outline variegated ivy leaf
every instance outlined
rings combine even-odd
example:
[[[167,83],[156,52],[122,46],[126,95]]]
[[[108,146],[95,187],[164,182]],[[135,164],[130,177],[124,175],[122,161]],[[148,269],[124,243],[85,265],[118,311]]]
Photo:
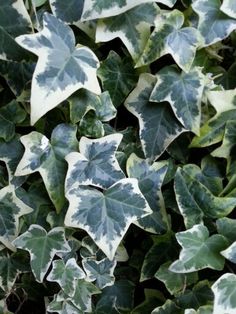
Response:
[[[78,147],[78,143],[76,137],[77,128],[74,126],[66,124],[59,124],[53,131],[51,137],[51,144],[49,141],[44,135],[35,131],[21,137],[21,141],[25,148],[25,152],[17,167],[15,174],[17,176],[21,176],[33,173],[38,171],[41,175],[50,198],[59,212],[65,202],[64,191],[64,183],[66,172],[66,163],[64,160],[65,156],[72,151],[76,151]]]
[[[175,117],[168,103],[154,103],[149,101],[150,96],[156,82],[155,76],[145,73],[140,75],[138,83],[136,87],[127,98],[125,102],[125,107],[138,118],[140,130],[139,131],[139,135],[144,153],[147,158],[152,161],[156,160],[165,150],[175,138],[185,131],[186,131]]]
[[[168,300],[164,303],[165,304],[154,309],[151,313],[152,314],[182,314],[183,312],[181,308],[176,305],[173,301],[169,300]]]
[[[199,32],[195,28],[191,27],[187,27],[181,28],[184,23],[184,17],[183,13],[177,10],[173,10],[170,12],[164,13],[157,18],[155,22],[155,28],[146,44],[145,48],[141,56],[136,65],[137,66],[141,66],[152,62],[167,54],[171,54],[173,58],[180,68],[187,72],[190,70],[192,64],[195,57],[197,47],[199,46],[200,41]],[[181,45],[179,44],[181,41]]]
[[[154,25],[154,21],[161,10],[155,5],[157,4],[147,3],[138,6],[122,14],[105,19],[99,20],[96,31],[96,42],[106,42],[111,40],[117,37],[119,37],[126,47],[135,62],[139,59],[140,55],[144,49],[149,36],[150,36],[150,28]]]
[[[205,226],[200,224],[196,224],[190,229],[186,231],[176,233],[176,237],[178,242],[182,247],[179,257],[179,259],[170,265],[169,270],[178,273],[189,273],[197,271],[202,269],[209,268],[217,270],[222,270],[224,266],[224,259],[220,253],[227,245],[227,240],[222,236],[218,234],[209,236],[209,230]]]
[[[50,0],[49,2],[53,13],[57,18],[67,23],[72,24],[79,21],[81,17],[83,9],[84,0],[79,0],[81,1],[75,0],[67,0],[66,2],[62,0]]]
[[[94,282],[95,281],[96,286],[101,289],[106,288],[104,287],[110,286],[114,284],[115,278],[113,274],[116,266],[116,260],[110,260],[107,258],[97,261],[92,258],[82,259],[82,264],[85,271],[87,275],[86,280],[90,282]]]
[[[14,38],[19,35],[23,33],[27,33],[32,30],[31,26],[31,22],[23,1],[24,0],[10,0],[6,1],[2,0],[0,2],[0,43],[1,41],[0,50],[0,59],[5,60],[20,61],[26,57],[27,55],[23,49],[15,42]]]
[[[16,196],[15,191],[15,187],[12,185],[8,185],[0,190],[0,241],[7,247],[13,250],[14,248],[11,243],[12,240],[16,238],[19,232],[19,218],[24,215],[31,213],[33,209],[27,205],[20,199]]]
[[[71,258],[65,264],[63,260],[57,260],[53,261],[53,264],[52,269],[47,278],[48,281],[57,282],[60,286],[64,292],[66,294],[69,296],[73,296],[74,293],[76,288],[77,280],[85,278],[85,274],[81,268],[78,265],[75,259]]]
[[[184,218],[186,228],[190,228],[196,224],[201,223],[204,216],[214,218],[218,218],[226,216],[233,210],[236,205],[236,198],[232,197],[220,197],[214,196],[208,188],[199,180],[199,176],[195,169],[196,167],[193,165],[186,165],[182,168],[178,168],[175,176],[174,187],[177,201],[179,209]]]
[[[236,2],[233,0],[223,0],[223,2],[220,8],[221,10],[222,11],[229,16],[236,19]]]
[[[204,41],[202,46],[208,46],[220,41],[227,37],[230,33],[236,29],[236,20],[231,18],[225,14],[221,10],[221,0],[210,0],[212,1],[204,0],[195,0],[192,5],[193,10],[198,14],[199,18],[198,29],[202,36]]]
[[[130,178],[137,178],[140,190],[146,199],[150,207],[153,211],[152,214],[138,220],[135,224],[147,231],[154,233],[161,233],[167,229],[167,217],[165,212],[165,208],[163,198],[161,191],[161,187],[168,168],[168,164],[166,161],[160,162],[154,162],[151,166],[146,159],[141,159],[133,153],[130,156],[127,161],[127,173]]]
[[[236,308],[236,275],[231,273],[225,273],[212,285],[212,289],[214,293],[214,303],[213,314],[224,313],[231,314],[235,314]]]
[[[30,261],[32,271],[35,277],[38,282],[42,282],[50,266],[52,260],[55,255],[60,252],[66,252],[70,251],[70,247],[65,239],[64,228],[60,227],[53,228],[47,233],[45,229],[38,225],[32,224],[27,231],[14,240],[13,243],[16,247],[25,250],[27,250],[30,254],[31,263]]]
[[[83,314],[83,313],[78,307],[73,304],[71,300],[67,295],[62,292],[57,293],[59,294],[55,294],[53,300],[48,304],[47,308],[47,312],[51,313],[66,314]]]
[[[96,70],[98,66],[98,60],[94,53],[87,47],[75,47],[75,38],[72,29],[56,18],[49,13],[45,13],[43,22],[44,24],[43,30],[36,34],[19,36],[16,40],[21,46],[37,55],[39,57],[33,77],[32,81],[31,96],[31,125],[35,124],[45,113],[54,108],[78,89],[83,88],[89,89],[95,93],[100,93],[100,89],[96,74]]]
[[[118,246],[130,225],[132,223],[142,217],[152,213],[152,212],[145,199],[139,189],[137,179],[127,179],[125,178],[118,181],[109,188],[103,193],[95,189],[88,186],[79,186],[73,189],[70,189],[66,196],[69,201],[69,207],[65,219],[65,225],[69,227],[81,228],[87,232],[98,246],[106,255],[109,259],[113,259]]]
[[[68,170],[66,178],[65,187],[66,193],[80,185],[93,185],[102,188],[108,188],[118,180],[124,178],[124,174],[121,169],[115,157],[115,153],[122,139],[122,134],[117,133],[117,134],[108,135],[99,139],[90,139],[83,137],[80,139],[79,146],[80,153],[76,152],[73,152],[66,156],[66,160],[68,163]]]
[[[200,70],[200,69],[196,67],[188,72],[189,73],[180,72],[176,66],[167,66],[157,73],[157,82],[154,88],[150,97],[150,101],[157,102],[168,101],[170,104],[176,116],[186,129],[190,130],[196,134],[199,134],[201,115],[201,103],[204,86],[204,76]]]
[[[115,107],[117,107],[123,102],[126,97],[135,86],[138,79],[138,73],[134,68],[132,62],[130,58],[126,57],[122,59],[116,52],[110,51],[108,57],[102,62],[100,67],[98,70],[98,76],[102,83],[103,89],[108,91]]]
[[[227,259],[234,263],[236,263],[236,241],[234,241],[229,247],[221,252],[222,255]]]

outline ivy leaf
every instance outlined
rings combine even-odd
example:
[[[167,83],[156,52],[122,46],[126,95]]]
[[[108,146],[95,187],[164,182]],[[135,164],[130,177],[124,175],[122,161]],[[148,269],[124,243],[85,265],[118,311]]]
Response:
[[[136,179],[121,179],[114,184],[103,193],[93,188],[85,186],[79,186],[76,188],[69,190],[66,196],[70,204],[65,219],[65,225],[71,227],[80,228],[88,232],[91,237],[108,258],[112,260],[118,246],[130,225],[138,219],[152,212],[138,187],[138,183]]]
[[[163,202],[163,197],[161,191],[161,187],[168,168],[168,163],[164,161],[162,162],[156,162],[151,165],[145,159],[141,159],[133,153],[130,156],[127,161],[127,173],[130,178],[137,178],[140,190],[146,199],[150,207],[153,211],[152,214],[138,220],[135,224],[147,231],[154,233],[160,233],[166,230],[166,217],[165,210]]]
[[[223,0],[223,2],[220,8],[222,12],[223,12],[229,16],[236,19],[236,3],[232,0]]]
[[[176,233],[176,238],[178,242],[182,247],[180,254],[179,259],[170,265],[169,270],[178,273],[189,273],[203,269],[208,268],[218,270],[222,270],[224,266],[224,258],[220,254],[227,244],[226,240],[223,236],[219,235],[213,235],[209,237],[209,231],[205,226],[200,224],[195,224],[191,229],[182,232]]]
[[[110,51],[108,56],[105,60],[101,62],[100,68],[98,70],[98,76],[102,82],[103,89],[108,91],[111,97],[113,103],[116,108],[124,101],[126,97],[134,87],[138,79],[138,73],[135,71],[130,58],[126,57],[122,59],[120,57],[116,52]]]
[[[128,50],[134,61],[137,61],[144,48],[150,34],[150,27],[154,25],[154,21],[160,10],[155,4],[150,3],[146,3],[138,6],[125,12],[122,14],[104,19],[103,20],[99,20],[96,31],[96,42],[106,42],[111,40],[117,37],[119,37],[124,44]]]
[[[27,205],[21,200],[16,196],[15,189],[14,185],[8,185],[0,190],[0,241],[7,247],[13,250],[14,248],[11,243],[12,240],[16,238],[19,232],[19,218],[24,215],[31,213],[33,209]]]
[[[177,201],[179,209],[184,218],[184,221],[187,228],[190,228],[196,224],[201,223],[204,216],[214,218],[218,218],[226,216],[233,210],[236,205],[236,198],[230,197],[217,197],[212,194],[207,187],[202,184],[197,177],[195,177],[194,171],[194,167],[190,165],[185,165],[182,169],[178,168],[175,176],[174,187]]]
[[[78,265],[75,259],[71,258],[65,264],[63,260],[57,260],[53,261],[53,267],[47,278],[48,281],[57,282],[65,293],[69,296],[73,296],[74,292],[75,292],[77,280],[85,278],[85,275],[83,271]]]
[[[67,23],[72,24],[73,24],[79,21],[81,17],[83,9],[84,0],[80,0],[79,2],[76,0],[70,0],[66,3],[65,1],[61,0],[50,0],[50,6],[53,13],[57,18]]]
[[[53,313],[64,314],[72,314],[70,313],[77,314],[83,314],[83,313],[78,307],[73,304],[70,298],[63,293],[59,292],[58,294],[55,294],[53,300],[48,304],[47,308],[47,312]]]
[[[194,308],[189,309],[185,309],[185,310],[184,314],[212,314],[213,312],[213,306],[211,305],[205,305],[207,306],[202,306],[197,309],[199,310],[192,309]]]
[[[172,11],[158,16],[157,20],[156,18],[155,28],[147,42],[144,50],[141,56],[136,65],[137,67],[147,64],[149,64],[163,56],[167,54],[171,54],[173,58],[180,68],[186,72],[188,72],[190,69],[195,57],[197,47],[199,46],[200,40],[198,31],[192,27],[187,27],[181,28],[184,23],[184,17],[183,13],[177,10],[172,10]],[[181,45],[178,44],[181,42]]]
[[[234,241],[228,248],[222,251],[221,252],[222,255],[227,259],[234,263],[236,263],[236,241]]]
[[[225,273],[212,285],[212,289],[214,293],[214,303],[213,314],[224,313],[230,314],[234,314],[236,309],[236,275],[231,273]]]
[[[91,282],[95,281],[97,287],[101,289],[102,289],[108,286],[112,286],[114,284],[115,278],[113,274],[114,270],[116,266],[116,261],[114,260],[111,261],[107,258],[97,261],[92,258],[89,258],[82,260],[82,264],[87,276],[86,279],[87,281]]]
[[[145,300],[140,304],[134,308],[131,313],[133,314],[146,313],[151,313],[151,311],[159,305],[163,303],[163,297],[162,293],[156,290],[152,289],[144,289]]]
[[[140,130],[139,131],[139,135],[145,156],[150,160],[156,160],[161,155],[174,139],[180,135],[185,130],[175,117],[171,109],[167,103],[153,103],[149,101],[150,95],[154,87],[156,80],[153,75],[145,73],[146,74],[141,74],[137,85],[125,101],[125,107],[134,115],[138,118]]]
[[[173,314],[173,313],[177,314],[181,314],[183,313],[181,308],[178,307],[173,301],[169,300],[167,300],[164,305],[160,306],[153,310],[151,314]]]
[[[76,137],[76,128],[77,127],[65,124],[59,124],[53,131],[51,137],[51,144],[47,138],[47,137],[35,131],[21,137],[21,141],[25,148],[25,152],[17,167],[15,174],[17,176],[21,176],[33,173],[38,171],[41,175],[50,198],[59,212],[63,206],[65,201],[64,194],[64,183],[66,172],[66,164],[64,160],[65,155],[72,151],[77,150],[78,143]]]
[[[199,18],[198,28],[202,36],[204,41],[203,46],[208,46],[222,40],[228,36],[232,31],[236,29],[236,21],[223,13],[220,9],[221,5],[221,0],[210,0],[212,1],[204,0],[195,0],[192,6],[193,10],[198,14]]]
[[[31,268],[33,273],[35,277],[38,282],[43,282],[44,277],[48,270],[50,266],[52,260],[55,254],[62,252],[67,252],[71,250],[69,246],[65,239],[64,228],[60,227],[53,228],[47,233],[45,229],[38,225],[32,224],[27,231],[14,240],[13,243],[16,247],[21,249],[26,250],[30,253],[31,264]]]
[[[150,97],[150,101],[157,102],[168,101],[170,104],[177,118],[183,125],[187,129],[199,135],[201,112],[201,103],[204,85],[204,77],[201,72],[199,68],[194,68],[187,73],[180,72],[176,66],[168,66],[159,71],[157,75],[157,82],[154,88]]]
[[[72,29],[63,23],[55,17],[48,13],[44,13],[44,29],[36,34],[18,36],[16,40],[21,46],[35,54],[39,57],[33,77],[32,81],[31,96],[31,125],[35,124],[45,113],[54,108],[78,89],[85,88],[90,90],[96,93],[100,93],[100,88],[96,76],[96,70],[98,66],[98,60],[94,53],[87,47],[81,47],[75,48],[75,38]]]
[[[124,178],[124,175],[115,157],[115,153],[122,139],[122,135],[118,133],[116,134],[108,135],[99,139],[89,139],[85,137],[82,137],[79,143],[79,147],[80,153],[76,152],[73,152],[66,156],[66,160],[69,166],[66,178],[65,188],[66,192],[70,191],[80,185],[93,185],[102,188],[108,188],[118,180]]]

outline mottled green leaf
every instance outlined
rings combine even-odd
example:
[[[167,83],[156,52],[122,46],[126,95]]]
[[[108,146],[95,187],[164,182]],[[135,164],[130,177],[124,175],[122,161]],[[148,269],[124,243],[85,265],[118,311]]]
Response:
[[[225,217],[223,218],[221,218],[216,221],[217,231],[220,234],[227,238],[230,243],[236,241],[236,236],[235,232],[236,228],[236,220],[231,218]]]
[[[99,21],[96,31],[96,42],[106,42],[111,40],[117,37],[119,37],[124,44],[128,50],[134,61],[137,62],[141,54],[150,35],[150,30],[151,26],[154,26],[154,21],[156,17],[160,11],[158,7],[154,4],[150,3],[146,3],[138,6],[125,12],[122,14],[104,19]]]
[[[149,205],[153,212],[152,214],[138,220],[135,224],[147,231],[154,233],[161,233],[167,229],[166,222],[166,217],[165,210],[162,193],[161,192],[161,187],[168,168],[168,163],[164,161],[162,162],[156,162],[151,165],[145,159],[141,159],[134,154],[131,154],[127,161],[127,172],[129,177],[138,179],[139,188],[146,199]]]
[[[134,87],[138,79],[138,74],[135,70],[133,66],[132,62],[130,58],[126,57],[122,59],[116,52],[110,51],[109,55],[105,60],[101,62],[101,66],[98,70],[98,76],[102,83],[103,89],[108,91],[115,107],[119,106]]]
[[[218,270],[222,270],[224,266],[224,258],[219,254],[227,245],[227,240],[222,236],[217,234],[215,235],[209,236],[209,232],[206,226],[200,224],[196,224],[189,230],[176,233],[176,238],[178,242],[182,247],[179,257],[179,259],[170,265],[169,270],[178,273],[188,273],[207,268]]]
[[[45,229],[38,225],[32,224],[27,231],[14,240],[13,243],[16,247],[21,249],[26,250],[30,253],[31,264],[31,268],[33,273],[35,277],[38,282],[42,282],[50,266],[52,260],[55,255],[60,252],[69,252],[70,248],[65,238],[64,232],[64,228],[60,227],[53,228],[47,233]]]
[[[234,314],[236,310],[236,275],[231,273],[225,273],[213,284],[212,289],[214,293],[215,298],[214,299],[214,303],[213,314],[224,313],[230,314]]]
[[[66,314],[83,314],[83,313],[78,307],[73,304],[71,300],[68,296],[61,292],[57,293],[59,294],[55,294],[53,300],[48,304],[47,308],[47,312],[51,313]]]
[[[173,58],[180,68],[187,72],[189,71],[193,62],[196,52],[197,47],[199,46],[200,40],[198,31],[192,27],[187,27],[181,28],[184,23],[184,17],[183,13],[177,10],[173,10],[170,12],[166,12],[159,15],[155,22],[155,28],[147,42],[144,50],[141,56],[136,65],[137,66],[141,66],[147,64],[149,64],[163,56],[167,54],[171,54]],[[179,44],[181,41],[181,45]]]
[[[153,310],[151,314],[174,314],[172,313],[179,314],[183,314],[183,310],[176,305],[173,301],[169,300],[167,300],[164,305],[160,306]]]
[[[150,74],[140,74],[139,81],[135,89],[131,93],[125,101],[125,105],[128,110],[138,118],[140,127],[139,134],[143,150],[147,159],[153,160],[157,159],[165,150],[173,140],[181,134],[185,130],[175,117],[171,109],[167,103],[154,103],[149,101],[151,93],[156,82],[156,78]]]
[[[66,178],[65,188],[66,192],[70,191],[80,185],[92,185],[103,188],[108,188],[118,180],[124,178],[124,175],[120,168],[118,163],[115,157],[115,153],[122,139],[122,135],[118,133],[116,134],[108,135],[99,139],[89,139],[85,137],[82,137],[79,143],[79,147],[80,153],[76,152],[73,152],[66,156],[66,160],[69,166]]]
[[[112,286],[114,284],[115,278],[113,274],[116,266],[116,262],[117,261],[113,260],[112,261],[107,258],[97,261],[92,258],[89,258],[82,260],[82,264],[87,276],[86,279],[88,281],[93,282],[95,281],[96,286],[101,289],[102,289],[108,286]]]
[[[60,103],[71,95],[72,93],[81,88],[86,88],[96,93],[100,93],[100,89],[96,74],[96,70],[98,66],[98,60],[94,53],[87,47],[79,47],[75,48],[75,38],[71,28],[63,23],[55,17],[45,12],[44,17],[44,29],[36,34],[18,36],[16,40],[21,46],[35,54],[39,57],[32,80],[31,97],[31,125],[35,124],[45,113],[54,108]],[[60,54],[57,53],[59,49]]]
[[[220,8],[221,10],[222,11],[229,16],[236,19],[236,4],[234,0],[223,0],[223,2]]]
[[[210,0],[212,1],[204,0],[195,0],[192,5],[192,7],[197,14],[198,14],[199,18],[198,28],[202,36],[204,41],[203,46],[208,46],[222,40],[228,36],[232,31],[236,29],[236,21],[223,13],[220,9],[221,5],[221,0]]]
[[[76,1],[78,0],[67,0],[66,2],[63,0],[49,0],[50,4],[53,14],[59,19],[67,23],[72,24],[79,21],[81,17],[83,8],[84,0]]]
[[[204,86],[204,77],[199,68],[193,68],[189,73],[180,72],[176,66],[168,66],[159,71],[157,75],[157,82],[154,88],[150,97],[150,101],[157,102],[168,101],[170,104],[178,120],[182,123],[185,128],[190,130],[196,134],[198,134],[200,129],[201,109],[201,103]]]

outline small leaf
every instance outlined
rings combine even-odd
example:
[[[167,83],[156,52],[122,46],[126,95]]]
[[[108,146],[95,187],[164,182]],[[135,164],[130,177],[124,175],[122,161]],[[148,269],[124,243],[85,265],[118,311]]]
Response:
[[[151,312],[151,314],[173,314],[173,313],[177,314],[181,314],[183,313],[182,309],[177,306],[173,301],[169,300],[167,300],[164,305],[158,307]]]
[[[60,293],[56,294],[55,293],[53,300],[48,304],[47,308],[47,312],[53,313],[64,314],[83,314],[83,313],[78,307],[73,304],[70,298],[63,293],[58,292]]]
[[[156,82],[155,77],[150,74],[145,73],[140,75],[139,81],[135,89],[131,93],[126,100],[125,103],[126,108],[139,119],[139,125],[140,127],[139,134],[143,150],[146,157],[152,161],[156,160],[161,155],[174,139],[180,135],[185,130],[175,117],[171,109],[167,103],[159,103],[157,104],[149,101],[150,95]]]
[[[235,232],[236,228],[236,220],[231,218],[226,217],[216,220],[217,232],[227,238],[230,243],[233,243],[235,240],[236,242],[236,236]]]
[[[236,263],[236,241],[234,241],[228,248],[222,251],[221,252],[221,253],[225,258],[234,263]]]
[[[224,258],[219,254],[227,245],[227,241],[223,236],[219,235],[213,235],[209,237],[209,230],[203,225],[199,224],[194,226],[190,229],[186,231],[176,233],[177,242],[183,247],[180,253],[179,260],[175,261],[169,268],[171,272],[172,271],[178,273],[188,273],[196,271],[207,268],[218,270],[222,270],[224,266]]]
[[[220,8],[222,12],[223,12],[229,16],[236,19],[236,4],[234,0],[223,0],[223,2]]]
[[[50,6],[53,13],[57,18],[67,23],[72,24],[73,24],[79,21],[81,17],[83,8],[84,0],[80,0],[79,2],[76,0],[70,0],[66,2],[63,0],[50,0]]]
[[[131,223],[144,216],[152,212],[138,187],[138,183],[136,179],[123,179],[118,181],[109,188],[103,193],[93,188],[85,186],[79,186],[76,188],[69,190],[66,196],[68,199],[70,204],[65,219],[65,225],[71,227],[80,228],[88,232],[91,237],[108,258],[112,260],[115,254],[117,248],[121,240],[125,234]]]
[[[221,5],[221,0],[210,0],[212,1],[204,0],[195,0],[192,6],[193,10],[198,14],[199,18],[198,28],[203,38],[204,42],[203,46],[208,46],[213,44],[226,38],[232,31],[236,29],[236,20],[232,19],[228,16],[223,13],[220,9]]]
[[[18,36],[16,40],[21,46],[35,54],[39,57],[33,77],[31,93],[31,124],[34,125],[45,113],[54,108],[78,89],[82,88],[86,88],[96,93],[100,93],[100,88],[96,76],[96,70],[98,66],[98,60],[94,53],[87,47],[81,47],[75,48],[75,37],[70,27],[64,24],[55,17],[45,12],[44,17],[44,29],[36,34]],[[60,54],[57,53],[59,48]]]
[[[47,272],[49,268],[54,255],[60,252],[67,252],[71,249],[65,239],[64,228],[60,227],[53,228],[47,233],[45,229],[38,225],[31,225],[28,230],[12,242],[16,247],[21,249],[26,250],[30,253],[31,264],[31,268],[33,273],[35,277],[38,282],[43,282],[44,277]]]
[[[234,274],[229,273],[225,273],[213,284],[212,289],[214,293],[215,298],[214,299],[214,303],[213,314],[224,313],[230,314],[234,314],[236,310],[236,275]]]
[[[108,135],[99,139],[89,139],[85,137],[82,137],[79,144],[80,153],[76,152],[73,152],[66,156],[66,160],[69,166],[68,169],[65,186],[66,193],[80,185],[93,185],[102,188],[107,188],[116,182],[125,177],[115,157],[115,153],[122,139],[122,135],[118,133],[116,134]]]

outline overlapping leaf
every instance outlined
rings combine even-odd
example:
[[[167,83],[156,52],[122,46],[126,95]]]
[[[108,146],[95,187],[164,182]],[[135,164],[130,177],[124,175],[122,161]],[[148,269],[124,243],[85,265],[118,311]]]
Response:
[[[54,255],[60,252],[67,252],[71,250],[65,238],[64,232],[64,228],[60,227],[53,228],[47,233],[45,229],[38,225],[31,225],[29,229],[24,233],[14,240],[13,244],[17,247],[26,250],[30,253],[31,264],[31,268],[33,273],[35,277],[38,282],[42,282],[49,268]]]
[[[223,2],[220,8],[221,10],[222,11],[229,16],[236,19],[236,5],[235,1],[231,0],[223,0]]]
[[[72,24],[79,21],[81,17],[83,9],[84,0],[76,1],[78,0],[70,0],[66,2],[62,0],[50,0],[50,4],[53,14],[58,18],[65,22]]]
[[[80,228],[88,232],[88,233],[101,250],[106,254],[108,258],[113,259],[117,248],[121,240],[125,234],[131,223],[146,215],[151,214],[152,212],[138,187],[138,183],[136,179],[121,179],[114,184],[103,193],[93,188],[86,186],[78,186],[77,188],[71,189],[69,191],[66,195],[70,204],[65,219],[65,225],[71,227]]]
[[[139,134],[143,150],[146,157],[150,160],[156,160],[165,150],[173,140],[185,131],[185,130],[175,117],[171,109],[167,103],[159,103],[157,104],[149,101],[150,96],[156,82],[156,78],[150,74],[141,74],[137,86],[128,97],[125,102],[126,108],[139,119],[139,128],[140,126]]]
[[[81,47],[75,48],[75,38],[72,30],[66,25],[52,15],[44,13],[44,26],[43,30],[36,34],[28,35],[22,35],[16,39],[21,46],[37,55],[39,57],[33,77],[32,81],[31,98],[31,125],[35,124],[41,117],[71,95],[72,93],[81,88],[86,88],[96,93],[100,93],[100,88],[96,76],[96,70],[98,66],[98,60],[94,53],[87,47]]]
[[[173,313],[178,314],[182,314],[182,309],[176,305],[173,301],[169,300],[167,300],[164,305],[158,307],[153,310],[151,314],[171,314]]]

